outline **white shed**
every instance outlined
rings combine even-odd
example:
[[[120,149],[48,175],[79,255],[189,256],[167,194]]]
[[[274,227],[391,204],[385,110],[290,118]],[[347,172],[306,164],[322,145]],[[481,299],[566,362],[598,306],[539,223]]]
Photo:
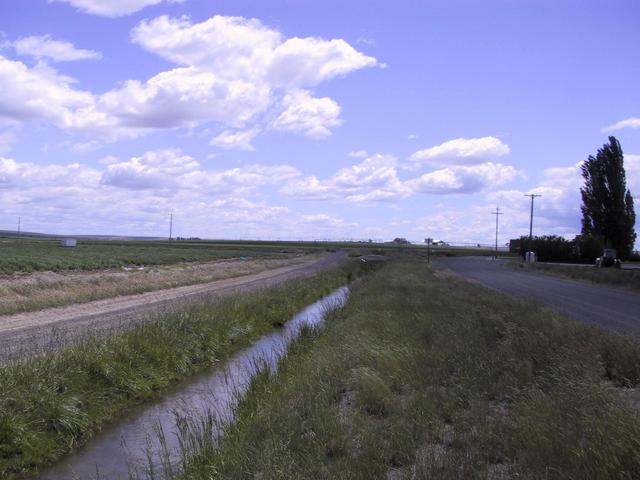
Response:
[[[64,247],[76,247],[77,243],[76,239],[72,238],[65,238],[60,241],[60,245]]]

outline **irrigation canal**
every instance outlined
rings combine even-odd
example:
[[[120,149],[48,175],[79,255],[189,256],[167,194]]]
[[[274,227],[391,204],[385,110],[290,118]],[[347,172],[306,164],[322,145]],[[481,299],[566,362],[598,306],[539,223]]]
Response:
[[[254,376],[265,368],[275,371],[279,360],[284,356],[291,341],[297,337],[304,326],[321,325],[328,310],[344,305],[348,297],[348,287],[342,287],[298,313],[280,329],[265,336],[248,348],[232,356],[224,367],[195,376],[164,398],[153,404],[140,407],[114,425],[106,428],[95,437],[80,451],[67,456],[57,465],[44,471],[39,478],[45,480],[89,479],[93,478],[112,479],[145,478],[152,468],[155,478],[162,478],[179,468],[183,447],[179,431],[207,424],[212,427],[211,434],[215,436],[223,426],[233,421],[235,408],[242,396],[247,391]]]

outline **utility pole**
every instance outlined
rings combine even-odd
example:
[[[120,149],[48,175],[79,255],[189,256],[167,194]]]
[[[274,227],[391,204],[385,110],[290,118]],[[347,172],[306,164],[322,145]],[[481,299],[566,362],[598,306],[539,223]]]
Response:
[[[173,214],[171,211],[170,216],[170,224],[169,241],[173,240],[172,239],[172,226],[173,218]]]
[[[524,196],[530,197],[531,199],[530,221],[529,241],[529,245],[528,252],[532,251],[532,234],[533,218],[534,200],[536,197],[540,197],[543,195],[537,194],[525,194]]]
[[[19,215],[18,220],[18,236],[20,236],[21,228],[21,218]]]
[[[496,207],[496,211],[491,213],[496,216],[495,240],[495,254],[494,259],[498,259],[498,223],[499,215],[503,215],[502,211],[501,213],[499,207]]]

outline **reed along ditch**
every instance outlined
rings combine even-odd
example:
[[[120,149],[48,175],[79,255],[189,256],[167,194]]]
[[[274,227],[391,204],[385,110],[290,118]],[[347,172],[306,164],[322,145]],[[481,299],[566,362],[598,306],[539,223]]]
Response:
[[[286,353],[289,343],[298,336],[302,328],[318,326],[322,322],[327,311],[343,306],[348,297],[348,287],[341,287],[298,313],[280,328],[262,337],[248,348],[237,353],[230,358],[224,367],[198,375],[158,402],[132,413],[94,438],[82,450],[63,459],[59,465],[47,470],[39,477],[43,480],[65,480],[76,477],[84,479],[95,478],[105,479],[136,478],[142,475],[152,475],[156,478],[162,478],[179,469],[179,463],[184,454],[180,433],[181,428],[188,428],[183,419],[207,419],[208,424],[215,425],[218,430],[210,433],[217,434],[234,419],[234,409],[256,374],[265,369],[275,372],[279,361]]]
[[[205,398],[201,394],[211,387],[214,375],[229,377],[231,370],[220,368],[237,354],[266,335],[266,339],[257,344],[268,350],[270,334],[291,335],[291,328],[283,325],[304,307],[311,304],[366,272],[367,267],[356,262],[349,262],[337,268],[319,272],[310,277],[291,281],[280,286],[244,294],[220,298],[152,319],[130,330],[118,332],[109,337],[88,336],[69,348],[31,358],[0,365],[0,479],[26,478],[39,474],[44,478],[74,478],[71,469],[59,469],[74,462],[75,478],[96,477],[96,465],[112,465],[128,451],[132,466],[141,466],[136,454],[142,452],[141,437],[153,445],[154,431],[168,421],[175,421],[171,408],[177,408],[184,398]],[[80,473],[81,465],[90,465],[90,459],[102,459],[94,463],[90,477]],[[156,422],[151,430],[139,431],[138,425],[151,425],[154,413]],[[122,450],[122,436],[117,430],[131,432]],[[101,442],[108,446],[98,454]],[[238,380],[234,388],[238,389],[243,384]],[[47,465],[58,465],[46,470]]]

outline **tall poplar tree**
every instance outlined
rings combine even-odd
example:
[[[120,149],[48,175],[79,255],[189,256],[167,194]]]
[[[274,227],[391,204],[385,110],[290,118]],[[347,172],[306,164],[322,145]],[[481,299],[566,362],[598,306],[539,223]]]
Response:
[[[610,136],[608,144],[603,145],[595,157],[589,156],[581,167],[582,174],[585,183],[581,189],[582,203],[582,234],[600,237],[608,248],[615,248],[620,258],[627,259],[632,252],[636,236],[634,228],[635,222],[635,216],[633,198],[630,192],[626,187],[626,178],[622,148],[616,137]]]

